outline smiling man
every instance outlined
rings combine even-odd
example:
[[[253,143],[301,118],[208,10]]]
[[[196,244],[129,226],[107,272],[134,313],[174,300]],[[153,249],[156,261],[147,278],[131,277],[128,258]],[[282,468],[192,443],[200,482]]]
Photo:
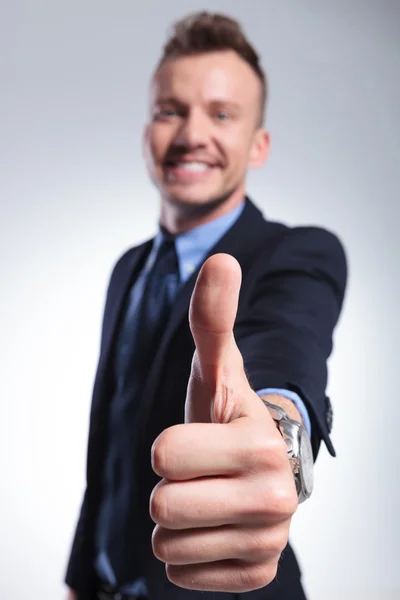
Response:
[[[137,599],[235,598],[305,600],[300,571],[288,541],[291,520],[299,504],[312,495],[313,465],[322,439],[334,455],[329,435],[333,412],[325,392],[332,335],[342,308],[347,276],[345,254],[335,235],[316,227],[293,228],[266,220],[246,195],[247,170],[262,167],[268,156],[270,139],[263,122],[268,86],[257,55],[237,22],[223,15],[200,13],[178,22],[150,82],[150,120],[145,128],[144,147],[149,174],[160,193],[159,230],[153,239],[128,251],[118,261],[111,276],[104,315],[99,362],[93,394],[89,437],[86,488],[66,576],[70,599],[86,600]]]

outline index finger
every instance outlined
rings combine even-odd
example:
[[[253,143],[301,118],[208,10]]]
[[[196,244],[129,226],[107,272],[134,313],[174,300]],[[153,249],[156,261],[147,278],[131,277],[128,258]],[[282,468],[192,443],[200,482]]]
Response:
[[[178,424],[163,431],[153,443],[151,455],[152,467],[155,473],[168,480],[181,481],[202,477],[221,476],[233,476],[256,471],[267,468],[268,453],[271,459],[271,467],[276,468],[276,450],[278,446],[286,458],[286,448],[282,437],[277,430],[269,413],[265,410],[265,421],[259,423],[259,429],[254,427],[254,423],[249,417],[243,417],[234,422],[221,424],[217,423],[200,423]]]

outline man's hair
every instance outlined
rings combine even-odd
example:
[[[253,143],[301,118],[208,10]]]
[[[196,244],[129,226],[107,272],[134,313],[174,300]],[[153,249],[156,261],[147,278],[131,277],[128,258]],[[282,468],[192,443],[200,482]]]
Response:
[[[203,11],[191,14],[176,22],[173,26],[172,33],[163,48],[163,53],[158,64],[157,70],[166,62],[171,59],[218,51],[233,50],[249,65],[257,76],[261,84],[261,109],[260,122],[263,121],[268,92],[268,84],[266,75],[260,63],[259,55],[248,40],[239,22],[232,18],[218,13],[212,13]]]

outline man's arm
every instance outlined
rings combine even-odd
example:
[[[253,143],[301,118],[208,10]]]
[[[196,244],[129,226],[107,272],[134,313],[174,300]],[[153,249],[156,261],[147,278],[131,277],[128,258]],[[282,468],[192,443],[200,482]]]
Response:
[[[247,376],[254,390],[261,390],[268,388],[288,390],[297,394],[304,404],[310,419],[314,457],[318,454],[321,438],[325,441],[330,453],[335,454],[329,435],[331,427],[330,403],[326,396],[327,374],[327,362],[332,350],[333,332],[341,313],[347,278],[347,265],[343,248],[336,236],[320,228],[295,228],[287,232],[268,261],[261,255],[255,269],[261,274],[246,298],[235,325],[236,341],[244,359]]]

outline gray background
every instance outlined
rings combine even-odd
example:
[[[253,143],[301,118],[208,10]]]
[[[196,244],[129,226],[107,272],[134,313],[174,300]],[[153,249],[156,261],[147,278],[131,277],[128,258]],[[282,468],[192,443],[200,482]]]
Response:
[[[1,484],[0,537],[0,590],[3,598],[54,600],[63,596],[62,578],[83,487],[90,396],[97,358],[100,323],[107,280],[114,261],[124,249],[154,233],[159,203],[145,173],[141,153],[141,130],[146,115],[147,81],[171,21],[196,8],[220,9],[240,18],[262,55],[271,86],[268,120],[274,146],[266,169],[251,175],[248,190],[267,216],[294,224],[313,223],[333,229],[345,243],[350,263],[350,280],[344,313],[335,335],[335,351],[330,362],[329,392],[335,407],[334,443],[339,456],[332,460],[323,447],[317,464],[315,495],[293,518],[292,538],[300,559],[310,600],[400,598],[397,434],[399,418],[398,386],[399,210],[400,3],[394,0],[356,1],[198,1],[56,0],[2,2],[0,22],[0,205],[2,287],[0,319],[0,462]]]

